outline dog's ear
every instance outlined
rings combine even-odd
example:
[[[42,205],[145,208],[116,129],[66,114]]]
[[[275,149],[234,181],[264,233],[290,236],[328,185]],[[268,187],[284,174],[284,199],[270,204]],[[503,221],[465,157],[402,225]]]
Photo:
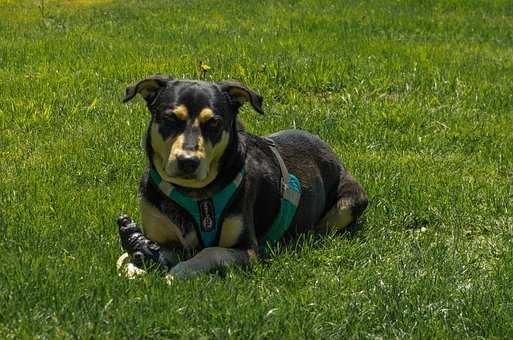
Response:
[[[249,89],[240,83],[235,81],[224,81],[226,82],[217,83],[222,91],[227,93],[235,103],[237,103],[240,108],[245,102],[249,102],[252,106],[258,113],[262,114],[264,113],[262,107],[263,98],[258,94],[252,90]]]
[[[158,75],[154,75],[140,81],[136,85],[131,85],[127,87],[125,96],[123,100],[124,103],[130,100],[134,97],[139,93],[145,99],[147,103],[151,103],[155,98],[159,90],[165,87],[167,83],[172,78],[165,76]]]

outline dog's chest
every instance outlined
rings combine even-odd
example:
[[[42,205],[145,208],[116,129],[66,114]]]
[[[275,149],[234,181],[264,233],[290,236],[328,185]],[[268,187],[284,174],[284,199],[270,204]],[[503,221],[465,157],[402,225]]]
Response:
[[[202,247],[202,243],[194,226],[193,222],[188,220],[186,216],[180,216],[172,220],[169,216],[142,199],[141,201],[141,217],[145,235],[150,239],[162,245],[180,245],[185,249],[198,249]],[[243,222],[242,215],[238,214],[232,214],[227,216],[221,221],[217,244],[210,246],[231,247],[236,245],[243,231]]]
[[[199,240],[194,232],[188,231],[184,231],[184,225],[179,225],[173,221],[159,209],[142,199],[140,203],[141,219],[145,235],[151,240],[161,245],[171,245],[176,246],[180,245],[185,249],[197,249],[200,245]]]

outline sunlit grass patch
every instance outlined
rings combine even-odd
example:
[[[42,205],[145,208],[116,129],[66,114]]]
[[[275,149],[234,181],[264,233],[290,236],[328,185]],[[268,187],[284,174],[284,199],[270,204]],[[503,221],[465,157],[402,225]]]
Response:
[[[113,0],[56,0],[54,1],[49,1],[49,4],[53,4],[53,3],[57,4],[61,4],[69,6],[87,6],[102,5],[109,4],[113,2]]]

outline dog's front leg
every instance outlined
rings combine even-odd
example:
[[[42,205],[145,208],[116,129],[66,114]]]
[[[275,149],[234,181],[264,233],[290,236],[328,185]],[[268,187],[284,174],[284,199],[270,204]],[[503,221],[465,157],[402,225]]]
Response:
[[[202,250],[196,255],[189,260],[181,262],[174,266],[166,276],[168,283],[174,279],[181,279],[193,277],[199,274],[209,272],[215,269],[235,265],[249,265],[256,257],[256,253],[251,249],[240,249],[217,247],[210,247]]]

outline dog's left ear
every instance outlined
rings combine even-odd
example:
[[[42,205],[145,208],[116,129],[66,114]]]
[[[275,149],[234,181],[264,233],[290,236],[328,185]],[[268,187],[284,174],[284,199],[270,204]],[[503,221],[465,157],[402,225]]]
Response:
[[[219,83],[220,89],[230,95],[231,98],[241,107],[245,102],[249,102],[252,106],[258,113],[262,114],[264,113],[262,107],[263,98],[258,94],[252,90],[249,89],[240,83],[233,81],[228,81]]]
[[[151,102],[155,97],[159,90],[166,86],[168,81],[172,79],[170,77],[158,75],[155,75],[140,81],[136,84],[127,87],[125,97],[123,100],[124,103],[130,100],[134,97],[139,93],[145,99],[147,103],[151,103]]]

